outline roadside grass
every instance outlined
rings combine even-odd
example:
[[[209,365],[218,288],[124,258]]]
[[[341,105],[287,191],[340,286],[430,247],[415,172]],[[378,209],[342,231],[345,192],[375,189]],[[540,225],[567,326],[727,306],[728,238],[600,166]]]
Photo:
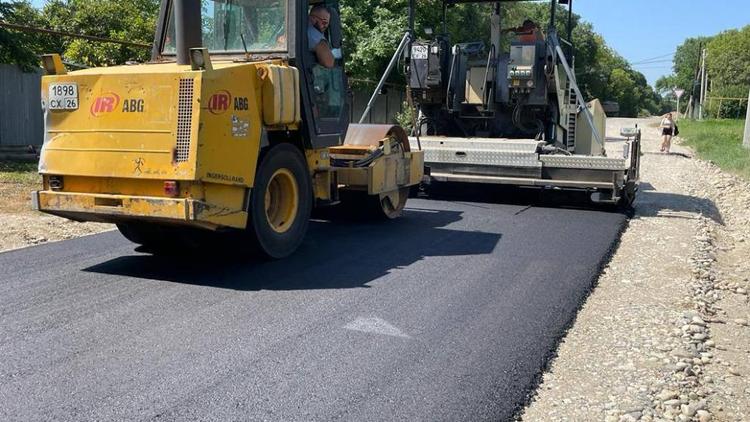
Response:
[[[0,161],[0,183],[13,183],[34,184],[38,184],[41,182],[41,178],[38,173],[37,167],[37,163],[6,161]]]
[[[722,119],[720,120],[706,120],[702,121],[682,120],[678,122],[681,138],[685,140],[685,144],[693,148],[701,159],[710,160],[724,170],[738,175],[750,181],[750,150],[742,148],[742,141],[744,126],[744,120],[734,120]]]
[[[37,164],[11,161],[0,161],[0,214],[13,214],[31,211],[31,207],[30,192],[41,187],[41,177],[37,172]]]

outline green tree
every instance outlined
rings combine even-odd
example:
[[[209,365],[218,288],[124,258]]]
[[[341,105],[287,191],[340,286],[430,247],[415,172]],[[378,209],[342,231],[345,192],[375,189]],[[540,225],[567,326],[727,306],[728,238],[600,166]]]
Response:
[[[674,56],[673,62],[674,82],[673,87],[684,89],[688,92],[692,92],[693,82],[696,78],[701,61],[701,52],[711,38],[705,37],[699,37],[697,38],[688,38],[684,43],[677,47]]]
[[[347,72],[353,79],[377,79],[381,76],[407,28],[407,0],[341,0],[341,14],[347,64]],[[472,41],[489,40],[489,14],[492,6],[488,4],[459,4],[447,9],[447,24],[452,43]],[[425,28],[430,28],[436,33],[441,32],[442,1],[438,0],[417,1],[417,10],[415,14],[415,30],[417,38],[426,36]],[[403,82],[403,75],[395,71],[392,75],[392,81]],[[465,22],[473,22],[466,26]]]
[[[609,78],[608,89],[608,98],[615,100],[619,103],[621,115],[628,116],[636,116],[639,111],[639,105],[637,102],[637,87],[635,82],[628,72],[621,68],[618,68],[613,70]]]
[[[39,54],[47,52],[61,52],[62,44],[59,39],[43,34],[0,27],[0,62],[18,65],[24,72],[39,68]],[[10,23],[34,27],[47,27],[47,22],[40,12],[27,1],[15,1],[8,3],[0,3],[0,20]]]
[[[342,31],[344,36],[347,72],[350,76],[356,79],[377,79],[386,67],[388,61],[393,54],[406,28],[406,16],[404,12],[407,3],[402,1],[344,0],[341,4]]]
[[[62,31],[148,44],[152,43],[159,4],[159,0],[131,0],[127,1],[109,0],[51,0],[44,7],[43,14],[52,28]],[[93,66],[121,64],[129,60],[144,61],[150,59],[150,49],[146,48],[99,42],[67,37],[64,42],[64,55],[67,60]]]
[[[708,56],[707,61],[708,73],[711,77],[712,83],[724,86],[731,86],[735,85],[744,86],[750,86],[750,24],[740,30],[731,30],[720,33],[711,39],[707,44],[707,52]]]
[[[656,87],[668,99],[672,97],[671,88],[678,87],[695,96],[699,95],[698,72],[701,61],[702,49],[706,50],[706,65],[710,83],[710,90],[709,97],[727,97],[744,98],[750,85],[750,25],[740,29],[728,30],[711,37],[688,38],[677,49],[674,57],[672,74],[661,78],[657,82]],[[709,115],[717,115],[735,117],[744,115],[746,109],[738,102],[732,102],[708,101],[707,108]]]
[[[686,39],[682,44],[677,47],[673,57],[673,73],[669,75],[663,76],[656,81],[655,86],[656,91],[662,96],[662,101],[665,105],[665,110],[671,110],[671,104],[676,98],[673,93],[673,89],[677,88],[685,90],[685,94],[683,104],[687,107],[688,100],[689,96],[699,96],[699,87],[695,82],[701,62],[701,53],[711,38],[709,37],[695,37]]]
[[[713,37],[707,44],[707,72],[711,81],[710,97],[745,98],[750,86],[750,25],[738,30],[731,30],[723,32]],[[737,101],[710,101],[707,106],[709,115],[738,118],[745,115],[745,105]]]

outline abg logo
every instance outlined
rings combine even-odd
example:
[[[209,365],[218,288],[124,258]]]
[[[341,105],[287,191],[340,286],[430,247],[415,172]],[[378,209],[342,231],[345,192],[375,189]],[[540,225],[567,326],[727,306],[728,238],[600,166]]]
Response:
[[[102,114],[107,113],[114,111],[120,102],[120,97],[116,94],[110,92],[95,98],[90,107],[90,112],[92,116],[97,117]]]
[[[227,111],[231,102],[232,96],[228,91],[223,90],[217,92],[211,96],[208,102],[208,110],[213,114],[221,114]]]

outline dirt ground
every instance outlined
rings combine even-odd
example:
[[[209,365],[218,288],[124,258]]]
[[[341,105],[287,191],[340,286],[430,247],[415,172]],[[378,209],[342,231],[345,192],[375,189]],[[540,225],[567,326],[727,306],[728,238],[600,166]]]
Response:
[[[79,223],[33,211],[31,207],[30,192],[41,187],[38,178],[31,175],[21,175],[21,177],[11,179],[7,178],[0,179],[0,219],[0,252],[46,242],[62,240],[114,229],[114,225],[94,223]]]

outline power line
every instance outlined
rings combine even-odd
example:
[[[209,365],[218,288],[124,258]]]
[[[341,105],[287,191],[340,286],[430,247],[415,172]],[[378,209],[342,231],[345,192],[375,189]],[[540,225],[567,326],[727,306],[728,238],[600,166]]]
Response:
[[[113,43],[137,47],[152,48],[152,44],[147,44],[107,38],[66,32],[33,27],[0,21],[0,26],[22,31],[44,33],[85,39],[93,41]]]
[[[640,62],[630,63],[632,65],[651,64],[660,63],[672,62],[674,60],[670,59],[663,59],[659,60],[656,60]]]
[[[650,58],[639,60],[635,62],[630,63],[632,64],[637,64],[663,58],[672,56],[676,53],[673,52],[671,53],[665,54],[657,56]]]
[[[672,63],[660,62],[654,62],[652,63],[646,63],[633,65],[631,64],[632,67],[638,67],[651,66],[668,67],[672,67]]]
[[[663,65],[661,66],[638,66],[634,68],[636,69],[670,69],[673,67],[669,65]]]

